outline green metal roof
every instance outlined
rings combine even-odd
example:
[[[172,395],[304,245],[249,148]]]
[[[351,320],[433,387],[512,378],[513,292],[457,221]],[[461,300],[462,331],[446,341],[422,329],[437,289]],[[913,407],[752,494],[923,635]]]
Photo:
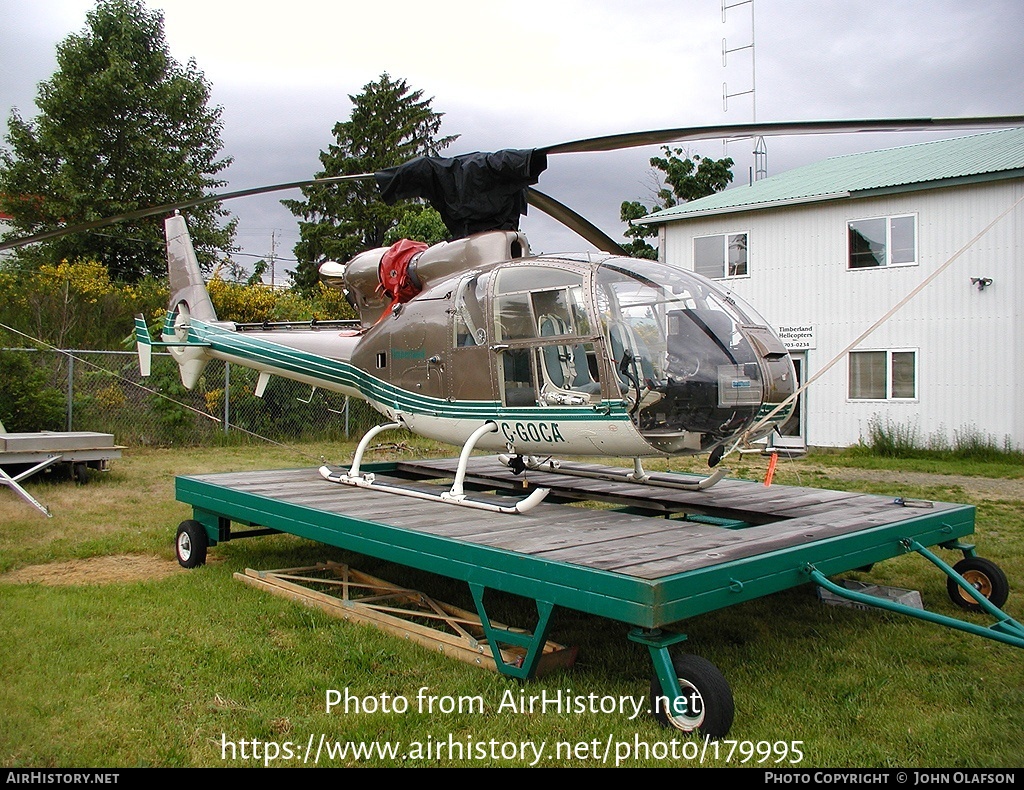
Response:
[[[831,158],[768,178],[657,212],[636,222],[646,224],[790,204],[815,202],[877,191],[893,192],[947,185],[951,181],[1024,175],[1024,128],[1014,128],[953,139],[930,142]]]

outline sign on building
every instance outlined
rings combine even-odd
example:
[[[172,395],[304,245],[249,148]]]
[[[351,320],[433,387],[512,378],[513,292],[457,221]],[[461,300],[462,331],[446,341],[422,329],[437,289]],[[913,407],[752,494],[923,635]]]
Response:
[[[778,334],[783,343],[788,350],[798,350],[815,349],[816,345],[815,330],[813,325],[784,325],[777,327]]]

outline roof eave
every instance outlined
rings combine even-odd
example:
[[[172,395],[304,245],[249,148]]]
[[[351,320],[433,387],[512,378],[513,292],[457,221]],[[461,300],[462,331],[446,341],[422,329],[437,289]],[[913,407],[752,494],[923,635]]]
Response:
[[[925,181],[853,191],[850,196],[857,197],[869,197],[958,186],[1024,178],[1024,168],[997,171]]]
[[[711,208],[664,216],[654,215],[634,220],[634,224],[652,225],[715,216],[808,204],[850,198],[863,198],[983,183],[1020,178],[1024,178],[1024,169],[1013,169],[933,180],[866,189],[795,197],[776,200],[721,207]]]
[[[655,224],[718,215],[797,205],[841,199],[850,197],[850,192],[839,192],[833,193],[798,197],[769,201],[722,207],[717,207],[665,216],[660,216],[656,214],[633,221],[633,224]]]

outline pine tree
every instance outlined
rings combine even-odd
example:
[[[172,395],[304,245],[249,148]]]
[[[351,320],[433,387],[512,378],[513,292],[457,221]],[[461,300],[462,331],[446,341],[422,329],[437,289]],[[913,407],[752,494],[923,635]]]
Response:
[[[349,120],[337,123],[333,129],[336,142],[319,154],[323,169],[316,177],[371,173],[394,166],[420,155],[436,155],[458,136],[438,137],[443,115],[431,109],[432,98],[424,99],[422,90],[413,90],[404,79],[393,79],[385,72],[379,79],[364,86],[360,94],[349,97],[353,105]],[[298,289],[308,290],[316,286],[318,265],[326,260],[346,261],[359,252],[385,244],[388,233],[410,212],[419,212],[421,207],[401,202],[390,207],[380,200],[375,182],[371,179],[324,186],[316,185],[302,189],[305,199],[281,201],[299,218],[300,240],[294,249],[298,265],[292,276]]]
[[[16,109],[8,121],[7,149],[0,151],[0,208],[12,216],[17,236],[114,215],[144,207],[196,198],[225,183],[212,177],[231,162],[220,157],[221,107],[209,107],[210,87],[193,60],[183,67],[171,57],[164,35],[162,14],[146,10],[140,0],[101,0],[87,15],[86,29],[65,39],[57,49],[58,70],[49,81],[40,84],[36,103],[40,114],[32,121],[24,121]],[[129,281],[166,272],[162,223],[159,217],[116,225],[99,231],[68,235],[21,251],[22,258],[39,261],[92,260],[105,263],[112,277]],[[189,211],[190,230],[201,261],[209,266],[219,251],[231,251],[235,221],[219,224],[226,214],[216,203]]]

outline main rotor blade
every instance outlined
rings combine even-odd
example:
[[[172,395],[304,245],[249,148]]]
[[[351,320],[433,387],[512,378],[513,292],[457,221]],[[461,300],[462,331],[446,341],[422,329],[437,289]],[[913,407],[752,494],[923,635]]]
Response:
[[[128,220],[139,219],[155,215],[217,202],[249,196],[287,190],[317,184],[330,184],[353,180],[373,179],[374,173],[365,173],[330,177],[326,177],[252,188],[230,192],[208,195],[198,198],[140,209],[119,215],[54,229],[0,243],[0,251],[17,248],[49,239],[104,227]]]
[[[709,139],[761,136],[829,133],[996,128],[1024,126],[1024,115],[965,118],[932,118],[837,120],[740,124],[676,128],[611,135],[561,143],[536,150],[542,154],[608,151],[642,146]],[[50,230],[0,243],[0,251],[18,248],[33,243],[74,233],[105,227],[122,221],[137,219],[220,201],[319,184],[327,184],[374,178],[374,173],[364,173],[298,181],[205,196],[195,199],[145,208],[115,216]],[[581,216],[546,195],[534,192],[530,202],[568,226],[600,248],[622,248]]]
[[[526,190],[528,203],[534,207],[550,216],[578,234],[587,241],[602,251],[620,255],[629,255],[626,251],[617,243],[596,226],[576,212],[553,198],[531,187]]]
[[[686,127],[609,135],[566,142],[539,149],[547,154],[609,151],[649,145],[661,145],[677,142],[739,137],[858,132],[945,130],[988,128],[1005,128],[1024,125],[1024,115],[965,118],[926,118],[892,119],[835,120],[756,123]]]

